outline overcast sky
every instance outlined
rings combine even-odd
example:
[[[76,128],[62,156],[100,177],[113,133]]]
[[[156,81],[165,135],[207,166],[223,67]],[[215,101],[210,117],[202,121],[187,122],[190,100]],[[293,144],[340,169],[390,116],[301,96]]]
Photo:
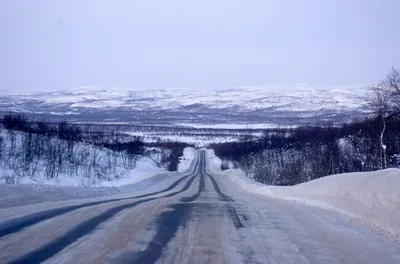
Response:
[[[131,88],[153,87],[158,88],[201,88],[214,89],[248,85],[259,85],[308,83],[316,86],[358,84],[369,84],[378,82],[392,66],[400,67],[400,0],[394,0],[237,0],[161,0],[157,1],[111,0],[67,0],[63,1],[49,0],[2,0],[0,4],[0,89],[9,91],[32,90],[56,90],[85,85],[113,86]]]

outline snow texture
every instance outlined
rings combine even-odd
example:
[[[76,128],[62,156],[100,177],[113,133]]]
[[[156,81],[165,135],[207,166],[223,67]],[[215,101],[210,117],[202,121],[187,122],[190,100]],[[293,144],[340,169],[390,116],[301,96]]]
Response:
[[[191,147],[186,147],[184,150],[183,155],[184,156],[180,157],[180,161],[178,165],[178,171],[180,172],[184,172],[188,170],[191,164],[195,157],[195,149]]]
[[[143,175],[137,180],[126,181],[125,184],[115,184],[115,187],[97,186],[99,187],[67,186],[44,185],[38,184],[20,184],[16,185],[8,184],[0,184],[0,209],[31,204],[43,203],[51,205],[51,202],[69,200],[73,203],[75,202],[79,203],[77,199],[89,198],[104,199],[105,196],[118,196],[125,197],[131,195],[132,193],[139,194],[151,192],[169,185],[176,180],[178,176],[183,175],[176,172],[163,172],[165,173],[152,174],[148,173]],[[126,183],[131,182],[130,185]]]
[[[167,171],[163,168],[160,168],[155,165],[153,160],[147,157],[142,158],[136,162],[136,164],[135,168],[129,171],[126,177],[117,179],[112,181],[106,181],[102,182],[102,185],[108,187],[115,187],[132,184],[136,183],[155,176],[156,175],[161,173],[165,173]]]
[[[152,132],[138,131],[124,131],[123,134],[128,135],[134,137],[139,137],[146,143],[153,143],[161,141],[164,142],[178,142],[187,143],[195,146],[199,148],[207,146],[211,144],[220,143],[232,142],[236,142],[240,140],[241,136],[246,135],[243,133],[232,133],[229,135],[203,135],[200,133],[195,134],[192,130],[193,135],[182,135],[179,133],[174,134],[172,133],[165,133],[156,131]],[[246,134],[254,137],[258,137],[262,136],[262,133],[257,131],[258,132],[250,132]]]
[[[119,166],[116,169],[117,173],[107,180],[99,180],[95,178],[95,176],[87,178],[80,173],[78,176],[71,176],[63,173],[52,179],[46,179],[46,176],[42,173],[38,173],[34,176],[26,176],[21,178],[19,184],[24,185],[38,185],[59,186],[82,187],[115,187],[133,184],[151,177],[157,174],[165,173],[167,169],[158,167],[153,160],[148,157],[142,157],[136,161],[135,168],[131,169],[126,169]],[[0,169],[0,186],[5,185],[11,185],[6,183],[5,181],[6,175],[10,177],[16,173],[9,169]]]
[[[236,169],[221,171],[221,160],[215,156],[213,150],[207,150],[207,161],[209,161],[208,169],[215,173],[229,177],[234,182],[245,190],[258,194],[281,199],[294,201],[309,205],[321,207],[339,212],[346,215],[367,227],[394,239],[400,242],[400,169],[389,169],[371,172],[364,172],[341,174],[329,176],[294,186],[285,187],[283,186],[267,186],[256,182],[246,177],[243,171]]]
[[[256,127],[265,128],[283,125],[296,125],[287,118],[299,118],[305,122],[313,117],[320,121],[335,120],[340,114],[344,119],[351,111],[351,115],[359,114],[367,112],[366,97],[367,89],[358,86],[330,87],[315,87],[304,84],[283,86],[252,86],[236,87],[211,91],[183,89],[126,89],[107,87],[87,86],[47,93],[27,94],[10,94],[6,96],[0,97],[0,111],[6,112],[10,111],[39,114],[52,113],[57,116],[63,114],[74,120],[113,122],[135,122],[152,123],[156,117],[166,123],[185,123],[193,127],[207,119],[207,124],[199,124],[200,126],[209,125],[215,128],[221,128],[225,124],[234,123],[229,127],[234,128],[242,127],[249,128],[252,123]],[[138,111],[150,111],[145,115],[131,113]],[[251,118],[247,113],[252,113]]]
[[[160,162],[162,149],[148,148],[143,156],[136,156],[135,159],[127,159],[125,153],[110,150],[106,148],[80,142],[74,144],[72,157],[67,159],[68,155],[64,155],[65,160],[60,167],[54,177],[49,177],[46,170],[49,159],[45,156],[36,157],[32,158],[32,162],[22,168],[20,164],[24,162],[23,156],[18,153],[24,153],[25,149],[24,143],[28,134],[20,132],[1,130],[0,136],[4,141],[2,147],[4,151],[3,155],[10,160],[3,159],[0,163],[0,185],[9,183],[20,184],[32,184],[62,186],[109,187],[113,187],[132,184],[141,181],[157,174],[167,172]],[[50,142],[52,146],[60,145],[65,147],[60,153],[65,153],[66,145],[66,141],[54,138],[46,138],[45,142]],[[39,143],[44,142],[44,138],[34,137]],[[14,181],[7,181],[7,179],[18,179]],[[11,145],[12,137],[15,143]]]
[[[5,208],[24,205],[28,204],[32,204],[50,201],[57,201],[73,199],[90,198],[112,195],[120,192],[117,188],[99,187],[92,187],[88,188],[84,187],[62,186],[56,186],[33,184],[12,185],[8,184],[0,184],[0,208]]]
[[[28,204],[39,203],[50,201],[57,201],[73,199],[92,198],[113,195],[121,193],[126,193],[143,190],[159,183],[173,177],[177,173],[169,172],[162,168],[158,168],[151,159],[147,157],[143,157],[136,162],[136,167],[128,172],[125,177],[108,181],[104,181],[97,185],[82,186],[83,177],[70,177],[66,175],[60,175],[58,179],[46,180],[33,179],[29,177],[24,177],[21,184],[0,184],[0,208],[4,208]],[[8,171],[7,173],[13,173],[12,171]],[[2,174],[7,172],[3,171]]]
[[[174,125],[185,127],[187,127],[199,129],[222,129],[227,130],[232,129],[230,130],[241,129],[268,129],[282,127],[277,124],[272,123],[268,123],[250,124],[251,123],[243,124],[211,124],[191,123],[177,123]],[[292,128],[299,127],[296,125],[292,125],[294,126],[286,126]]]
[[[114,109],[120,107],[142,110],[152,108],[171,109],[178,109],[183,106],[188,106],[200,104],[207,106],[214,109],[219,109],[236,107],[243,111],[262,109],[266,107],[274,107],[283,110],[297,111],[314,110],[329,108],[339,109],[343,108],[356,109],[360,107],[360,103],[366,91],[356,86],[354,87],[312,87],[308,85],[294,85],[290,86],[237,87],[233,88],[211,91],[189,91],[181,89],[140,89],[128,91],[124,91],[119,89],[90,86],[80,87],[62,91],[16,97],[21,100],[26,100],[34,97],[45,104],[66,103],[70,103],[71,109],[83,107],[90,108],[109,108]]]
[[[112,181],[104,181],[101,186],[82,187],[84,186],[64,186],[61,184],[67,184],[71,182],[67,177],[60,179],[55,186],[51,181],[32,184],[20,184],[16,185],[10,184],[0,184],[0,208],[6,208],[31,204],[68,200],[73,199],[92,198],[108,196],[113,196],[118,195],[124,197],[133,193],[140,194],[142,192],[146,193],[158,190],[173,183],[176,179],[184,174],[177,172],[169,172],[156,166],[151,158],[144,157],[137,161],[135,169],[131,170],[127,177],[122,178]],[[197,156],[197,152],[192,148],[185,148],[182,161],[179,165],[180,171],[187,172],[193,169],[194,164],[193,162]]]

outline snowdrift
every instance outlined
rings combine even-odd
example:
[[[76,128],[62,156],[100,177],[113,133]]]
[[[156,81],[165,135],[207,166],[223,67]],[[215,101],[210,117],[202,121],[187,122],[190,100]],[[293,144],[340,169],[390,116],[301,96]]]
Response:
[[[133,192],[140,192],[144,191],[144,193],[158,190],[173,183],[179,175],[185,175],[178,172],[169,172],[162,168],[159,168],[155,165],[153,160],[148,157],[143,157],[136,162],[136,167],[128,172],[127,177],[102,182],[101,185],[93,186],[85,186],[73,185],[76,179],[64,177],[56,181],[40,181],[31,182],[25,181],[24,184],[0,184],[0,209],[22,205],[75,199],[100,197],[114,195],[121,195],[125,197]],[[198,154],[196,150],[192,148],[187,148],[184,152],[180,166],[183,171],[188,172],[193,170],[194,165],[193,161]]]
[[[195,155],[196,151],[194,148],[190,147],[186,147],[184,150],[183,155],[180,159],[178,166],[178,172],[183,172],[187,171],[195,158]]]
[[[294,186],[287,187],[277,186],[267,186],[256,182],[246,177],[242,171],[237,169],[231,170],[221,171],[220,166],[221,162],[212,150],[207,150],[207,157],[209,164],[208,169],[215,173],[229,177],[233,181],[242,188],[246,190],[254,193],[271,197],[299,202],[304,204],[323,207],[331,210],[335,210],[348,216],[367,227],[391,237],[400,242],[400,169],[389,169],[371,172],[351,173],[334,175],[322,178]]]

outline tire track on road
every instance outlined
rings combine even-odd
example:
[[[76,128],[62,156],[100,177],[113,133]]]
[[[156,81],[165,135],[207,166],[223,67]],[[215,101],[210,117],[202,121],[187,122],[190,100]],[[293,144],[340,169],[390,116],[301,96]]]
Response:
[[[209,174],[204,170],[204,174],[208,176],[211,181],[215,191],[216,191],[219,196],[221,200],[227,202],[224,206],[223,206],[232,222],[236,229],[242,228],[245,226],[244,225],[241,219],[242,218],[247,221],[248,217],[247,216],[243,214],[239,214],[233,204],[235,201],[234,199],[222,192],[217,182],[214,177]]]
[[[156,195],[170,191],[186,179],[196,174],[199,169],[199,159],[197,159],[193,172],[183,177],[176,181],[166,188],[162,190],[142,195],[124,198],[104,200],[102,201],[90,202],[82,204],[63,207],[40,212],[29,215],[22,217],[8,220],[0,224],[0,238],[20,231],[23,229],[43,221],[83,208],[97,205],[105,203],[115,202],[127,200],[145,198],[151,196]]]
[[[40,263],[52,257],[63,250],[65,248],[79,239],[95,230],[100,224],[106,221],[122,211],[137,206],[137,205],[164,198],[172,197],[189,189],[196,177],[199,171],[200,157],[197,160],[194,171],[190,174],[179,179],[164,190],[148,194],[137,196],[134,198],[147,197],[153,195],[162,193],[171,190],[184,180],[190,177],[190,178],[180,190],[158,197],[154,197],[114,207],[96,216],[86,220],[73,228],[64,234],[47,243],[41,247],[7,263]],[[130,198],[118,199],[117,200],[133,199],[133,197]]]
[[[198,199],[198,198],[205,188],[205,184],[204,175],[199,168],[199,187],[197,191],[194,195],[187,197],[180,198],[181,203],[173,204],[167,207],[171,210],[162,213],[156,217],[155,225],[156,233],[145,250],[138,252],[125,254],[119,258],[116,262],[131,263],[153,263],[160,258],[169,241],[174,237],[180,226],[185,226],[186,223],[196,203],[191,203]],[[205,165],[204,152],[202,152],[202,163],[199,165],[202,169]]]
[[[155,234],[145,250],[132,253],[128,253],[121,256],[114,263],[154,263],[161,257],[164,250],[168,244],[175,236],[180,227],[185,227],[185,226],[196,206],[203,207],[204,203],[194,203],[205,189],[205,176],[207,175],[211,181],[214,189],[221,201],[225,202],[222,207],[222,210],[225,211],[236,229],[243,228],[244,225],[236,209],[233,204],[234,199],[223,193],[215,179],[205,171],[205,152],[201,150],[201,159],[202,161],[199,166],[200,181],[197,193],[189,197],[184,197],[180,199],[182,203],[173,204],[168,207],[170,210],[164,212],[157,216],[155,222],[155,226],[156,234]],[[243,219],[248,219],[247,216],[243,215]]]
[[[114,216],[118,213],[126,209],[128,209],[143,203],[149,202],[155,200],[174,196],[187,190],[192,184],[196,177],[195,174],[183,187],[181,190],[159,197],[150,198],[126,204],[112,208],[102,213],[83,222],[66,233],[50,242],[38,249],[10,262],[14,264],[19,263],[19,264],[38,263],[42,262],[50,258],[55,255],[74,242],[86,235],[90,233],[94,230],[102,223],[106,221]]]

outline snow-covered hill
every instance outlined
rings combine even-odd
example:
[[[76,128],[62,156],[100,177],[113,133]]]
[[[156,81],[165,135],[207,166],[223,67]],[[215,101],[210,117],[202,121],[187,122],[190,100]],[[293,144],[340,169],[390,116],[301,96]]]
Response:
[[[208,90],[160,89],[140,89],[130,90],[114,88],[106,88],[89,86],[54,92],[33,94],[19,94],[0,96],[0,111],[14,111],[57,116],[64,115],[68,118],[77,120],[111,122],[174,123],[202,123],[207,122],[211,124],[222,123],[250,123],[288,124],[332,120],[343,118],[352,118],[364,110],[365,104],[365,88],[343,87],[328,89],[313,88],[307,85],[294,85],[292,86],[257,87],[243,87],[212,91]]]

